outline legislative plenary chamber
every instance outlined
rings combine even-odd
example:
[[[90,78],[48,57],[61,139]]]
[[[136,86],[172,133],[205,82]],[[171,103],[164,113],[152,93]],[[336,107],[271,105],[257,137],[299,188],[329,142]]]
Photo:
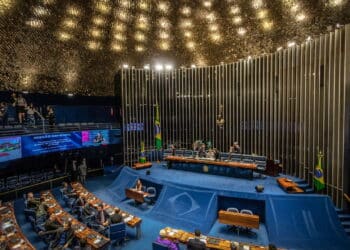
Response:
[[[0,0],[0,250],[93,250],[98,249],[153,250],[350,250],[350,0],[35,0]]]

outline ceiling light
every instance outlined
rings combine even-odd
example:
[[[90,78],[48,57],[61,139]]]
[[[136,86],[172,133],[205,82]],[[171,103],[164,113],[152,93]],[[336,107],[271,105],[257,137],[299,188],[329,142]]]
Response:
[[[293,41],[289,41],[291,42],[288,42],[287,46],[290,47],[292,47],[296,45],[297,44]]]
[[[125,69],[128,69],[129,67],[129,65],[128,64],[124,64],[121,66]]]
[[[241,27],[237,30],[237,33],[242,36],[246,34],[247,30],[245,28]]]
[[[148,63],[146,66],[145,64],[143,68],[146,70],[150,70],[150,65]]]
[[[195,64],[191,64],[191,68],[196,68],[196,65]]]
[[[155,66],[155,70],[158,71],[164,70],[163,69],[163,65],[161,64],[156,64]]]
[[[165,70],[169,71],[173,69],[173,66],[169,64],[168,64],[166,65],[165,66]]]

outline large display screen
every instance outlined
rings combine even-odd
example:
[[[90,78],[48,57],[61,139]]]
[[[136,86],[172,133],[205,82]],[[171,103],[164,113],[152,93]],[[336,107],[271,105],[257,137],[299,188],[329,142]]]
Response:
[[[122,142],[120,129],[106,130],[100,129],[102,130],[94,130],[80,131],[56,133],[36,135],[31,135],[0,138],[0,163],[5,162],[23,157],[28,157],[55,152],[78,149],[84,147],[90,147],[101,146],[111,144],[119,144]]]
[[[68,132],[66,133],[56,133],[39,135],[25,136],[22,137],[22,153],[23,157],[33,156],[43,154],[60,151],[70,150],[73,149],[77,149],[81,147],[81,132]]]
[[[91,130],[87,131],[82,131],[82,146],[85,147],[96,146],[105,145],[109,144],[109,130]]]
[[[22,157],[21,144],[21,137],[6,137],[4,138],[0,138],[0,162],[3,162],[12,160],[17,159]]]

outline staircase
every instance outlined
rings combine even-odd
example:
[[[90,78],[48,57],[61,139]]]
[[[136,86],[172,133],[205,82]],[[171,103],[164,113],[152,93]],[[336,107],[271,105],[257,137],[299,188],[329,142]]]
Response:
[[[350,211],[346,211],[337,209],[337,213],[340,221],[345,231],[349,238],[350,236]]]

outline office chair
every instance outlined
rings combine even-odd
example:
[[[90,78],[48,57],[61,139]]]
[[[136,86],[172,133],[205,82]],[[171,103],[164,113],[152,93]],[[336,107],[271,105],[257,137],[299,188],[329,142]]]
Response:
[[[166,246],[160,243],[154,242],[152,244],[152,250],[168,250],[170,249]]]
[[[152,204],[156,201],[155,200],[157,193],[155,187],[148,187],[146,192],[150,194],[146,197],[145,198],[146,202],[150,204]]]
[[[237,208],[233,207],[230,207],[226,209],[228,210],[226,211],[230,212],[234,212],[239,213],[239,210]]]
[[[126,226],[124,222],[119,222],[121,223],[113,224],[112,224],[108,227],[107,232],[108,237],[111,241],[110,248],[111,250],[112,245],[117,244],[118,246],[121,242],[122,244],[125,242],[126,238]]]
[[[240,212],[240,213],[245,214],[253,215],[253,212],[250,210],[246,209],[242,209]]]

